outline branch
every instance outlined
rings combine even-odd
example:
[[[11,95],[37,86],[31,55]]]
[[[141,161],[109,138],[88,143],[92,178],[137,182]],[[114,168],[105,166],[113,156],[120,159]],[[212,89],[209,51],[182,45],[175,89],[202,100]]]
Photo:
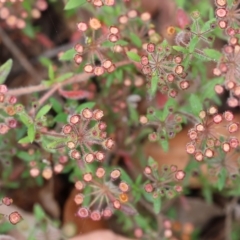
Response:
[[[14,56],[18,59],[19,62],[23,67],[33,78],[34,79],[39,78],[39,75],[32,66],[29,62],[25,55],[23,53],[9,37],[4,30],[0,27],[0,37],[2,41],[4,44],[13,55]]]
[[[39,92],[47,90],[53,88],[61,88],[67,85],[71,85],[70,84],[83,82],[94,76],[94,74],[84,73],[79,73],[81,74],[77,74],[70,78],[65,80],[65,81],[48,86],[41,84],[34,86],[25,87],[14,89],[9,89],[9,91],[7,93],[8,95],[17,96],[25,95],[34,93],[35,92]],[[116,67],[124,66],[133,63],[129,60],[125,60],[116,64]]]

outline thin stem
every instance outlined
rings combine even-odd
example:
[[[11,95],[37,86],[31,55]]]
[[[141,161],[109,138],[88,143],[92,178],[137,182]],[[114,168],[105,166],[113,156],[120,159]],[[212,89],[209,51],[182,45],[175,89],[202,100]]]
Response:
[[[0,26],[0,37],[2,41],[4,44],[13,55],[17,58],[19,62],[28,73],[35,79],[37,79],[36,78],[40,80],[39,77],[39,75],[32,66],[26,57],[23,53],[15,44],[3,29]]]
[[[56,85],[44,94],[38,101],[38,108],[40,108],[44,103],[46,101],[61,87],[59,86],[61,85],[57,84]],[[30,115],[34,115],[36,110],[33,106],[29,113]]]
[[[48,86],[41,84],[34,86],[25,87],[14,89],[9,89],[9,92],[8,90],[7,95],[19,96],[23,95],[32,94],[32,93],[44,91],[55,87],[56,85],[57,84],[60,89],[61,86],[61,88],[67,85],[70,85],[74,83],[78,83],[86,81],[90,78],[94,76],[94,74],[84,73],[79,73],[81,74],[77,74],[62,82],[54,84],[50,86]],[[125,60],[116,64],[116,67],[124,66],[125,65],[131,64],[133,63],[129,60]]]
[[[40,133],[44,135],[55,137],[65,138],[67,136],[65,136],[61,134],[50,132],[41,131]]]
[[[198,121],[196,117],[192,115],[185,112],[179,111],[175,112],[178,113],[184,116],[191,122],[194,124],[198,123]]]

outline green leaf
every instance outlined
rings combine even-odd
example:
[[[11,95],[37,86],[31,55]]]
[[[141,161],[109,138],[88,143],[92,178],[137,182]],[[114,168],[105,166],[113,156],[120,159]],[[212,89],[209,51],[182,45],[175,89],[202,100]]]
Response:
[[[198,116],[201,110],[203,110],[202,103],[197,95],[191,94],[190,98],[189,99],[190,104],[192,112],[195,116]]]
[[[158,163],[151,157],[149,157],[148,160],[148,165],[153,168],[156,169],[158,168]]]
[[[21,112],[19,115],[20,119],[24,124],[24,125],[28,127],[29,126],[33,123],[33,121],[31,117],[24,112]]]
[[[161,138],[160,143],[161,145],[164,151],[164,152],[168,152],[169,148],[169,143],[167,139],[162,140]]]
[[[203,51],[206,56],[207,56],[213,60],[216,61],[220,60],[221,56],[222,58],[222,53],[216,50],[212,49],[204,49]]]
[[[217,185],[219,191],[221,191],[224,187],[227,177],[227,170],[223,167],[220,172],[218,176],[218,180]]]
[[[134,44],[138,47],[141,47],[142,46],[142,42],[140,38],[138,38],[140,37],[135,34],[136,33],[130,32],[129,37],[130,35],[130,38],[133,43]]]
[[[196,58],[202,61],[202,62],[205,61],[211,61],[212,59],[208,57],[207,56],[197,52],[193,52],[192,55]]]
[[[36,116],[36,119],[40,119],[40,118],[48,113],[52,106],[53,105],[48,104],[44,106],[38,111],[38,112]]]
[[[49,144],[48,143],[47,148],[51,149],[55,149],[62,148],[66,146],[66,139],[64,138],[60,138],[62,139],[55,140]]]
[[[33,160],[35,156],[33,155],[29,155],[28,152],[22,151],[20,151],[17,155],[17,157],[25,161],[29,161],[28,162]]]
[[[97,104],[94,102],[88,102],[81,104],[76,110],[76,112],[80,113],[83,109],[87,108],[91,109]]]
[[[0,214],[0,219],[1,223],[0,232],[2,234],[6,234],[15,227],[14,225],[9,222],[4,222],[5,218],[5,215],[1,213]],[[3,238],[4,240],[4,235]]]
[[[28,20],[26,23],[26,26],[21,30],[24,34],[30,38],[32,38],[32,40],[35,36],[35,31],[33,26]]]
[[[23,144],[30,143],[29,137],[27,136],[23,138],[18,141],[19,144]]]
[[[49,59],[45,57],[39,57],[39,60],[41,64],[47,68],[50,67],[48,66],[52,64],[52,61]]]
[[[42,80],[42,84],[48,87],[49,87],[54,83],[52,81],[48,80]]]
[[[117,69],[114,73],[114,74],[116,77],[116,79],[122,81],[123,79],[123,70],[121,68]]]
[[[54,78],[54,72],[53,65],[52,64],[48,66],[48,76],[50,80],[53,80]]]
[[[216,18],[213,18],[204,23],[203,27],[201,28],[201,32],[204,32],[210,29],[211,28],[211,24],[216,22]]]
[[[59,101],[58,101],[54,98],[53,97],[49,99],[49,100],[52,105],[52,109],[53,107],[54,111],[58,113],[62,111],[62,106]]]
[[[34,124],[33,124],[29,126],[28,125],[28,130],[27,134],[28,132],[28,137],[31,143],[34,141],[35,137],[35,133],[36,133]]]
[[[193,53],[196,46],[199,40],[200,39],[196,36],[194,36],[191,40],[189,44],[189,53]]]
[[[64,113],[65,112],[62,112],[58,113],[56,117],[54,119],[55,122],[67,123],[67,120],[68,114]]]
[[[163,111],[161,116],[160,121],[162,121],[162,122],[166,120],[166,119],[169,114],[169,107],[175,107],[177,102],[173,98],[169,98],[167,102],[165,103]]]
[[[204,84],[203,85],[203,89],[201,93],[201,99],[203,102],[206,98],[211,99],[215,97],[216,95],[215,88],[216,84],[222,84],[224,82],[224,78],[223,77],[219,77],[217,78],[211,79],[207,82]]]
[[[9,59],[8,61],[3,64],[0,68],[0,84],[3,84],[8,76],[12,68],[13,61],[11,60],[13,59]]]
[[[118,40],[116,44],[123,46],[125,46],[129,44],[127,41],[121,39],[119,40]]]
[[[39,204],[35,204],[34,207],[34,215],[38,221],[41,221],[45,219],[46,215],[44,211],[40,205]]]
[[[136,179],[136,185],[140,185],[142,180],[142,176],[143,177],[140,173]]]
[[[63,53],[59,59],[61,61],[68,61],[73,59],[75,54],[76,54],[75,50],[73,49],[74,48],[70,49]]]
[[[126,170],[124,170],[121,168],[118,169],[121,171],[121,179],[125,181],[126,181],[127,184],[133,185],[133,181],[125,171]]]
[[[66,73],[55,79],[56,82],[61,82],[73,76],[73,73],[69,72],[67,73]]]
[[[67,4],[65,5],[64,10],[69,10],[80,6],[84,4],[85,2],[86,4],[86,0],[69,0]]]
[[[21,4],[26,11],[30,13],[32,9],[30,2],[26,1],[23,1]]]
[[[154,75],[151,79],[151,87],[150,92],[152,96],[155,95],[155,94],[157,90],[159,78],[157,75]]]
[[[153,198],[153,207],[155,214],[159,214],[161,209],[161,198],[159,197],[157,198]]]
[[[180,52],[184,53],[188,53],[188,49],[186,47],[178,46],[172,46],[173,49]]]
[[[106,88],[109,88],[112,84],[114,82],[115,78],[114,76],[116,75],[112,74],[108,74],[106,82]]]
[[[139,117],[138,112],[135,108],[130,105],[129,106],[130,119],[131,119],[133,123],[138,123],[139,121]]]
[[[127,54],[128,58],[133,61],[138,62],[142,61],[141,60],[141,58],[137,53],[130,51],[128,51]]]

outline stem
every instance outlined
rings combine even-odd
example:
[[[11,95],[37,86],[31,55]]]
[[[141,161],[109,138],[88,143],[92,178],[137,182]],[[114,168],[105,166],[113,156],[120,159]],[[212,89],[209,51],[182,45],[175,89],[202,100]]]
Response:
[[[38,108],[39,108],[43,105],[45,101],[49,99],[60,87],[59,83],[58,85],[57,83],[52,89],[51,87],[49,91],[48,91],[39,99],[38,104]],[[33,106],[29,113],[30,115],[34,115],[36,110]]]
[[[48,86],[41,84],[34,86],[25,87],[16,89],[10,89],[7,93],[7,95],[19,96],[24,95],[31,94],[35,92],[39,92],[43,91],[56,87],[57,84],[60,89],[61,86],[61,88],[67,85],[73,84],[74,83],[78,83],[86,81],[90,78],[94,76],[94,74],[84,73],[79,73],[81,74],[77,74],[62,82],[54,84],[50,86]],[[131,64],[133,63],[129,60],[125,60],[116,64],[116,67],[124,66],[125,65]]]
[[[8,36],[6,32],[0,27],[0,37],[2,41],[4,44],[13,55],[17,58],[19,62],[23,67],[33,78],[34,79],[38,78],[39,75],[32,66],[26,57],[23,53]]]
[[[61,134],[51,132],[47,132],[41,131],[40,133],[44,135],[55,137],[59,137],[62,138],[67,137]]]
[[[175,112],[178,113],[184,116],[191,122],[194,124],[198,123],[198,121],[196,117],[192,115],[185,112],[179,111]]]

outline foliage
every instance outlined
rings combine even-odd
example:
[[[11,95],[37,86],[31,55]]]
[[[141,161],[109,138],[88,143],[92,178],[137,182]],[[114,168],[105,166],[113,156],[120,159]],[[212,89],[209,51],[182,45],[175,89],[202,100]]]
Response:
[[[73,182],[77,191],[74,201],[78,206],[77,216],[81,218],[90,218],[95,221],[115,215],[126,233],[142,239],[169,239],[175,232],[171,228],[171,221],[162,210],[169,201],[188,191],[191,174],[195,171],[201,172],[202,167],[207,166],[207,172],[199,174],[199,180],[203,187],[203,195],[209,203],[215,190],[223,196],[239,196],[239,124],[230,109],[220,113],[221,102],[219,97],[225,90],[230,92],[227,101],[228,107],[233,108],[239,106],[240,87],[240,51],[238,3],[215,0],[216,11],[206,9],[206,1],[197,5],[198,10],[192,9],[194,5],[185,0],[176,0],[179,7],[187,9],[178,12],[182,21],[178,27],[169,26],[167,31],[170,36],[176,34],[174,43],[159,35],[152,21],[150,13],[142,11],[137,1],[130,1],[127,6],[124,1],[104,0],[67,0],[64,8],[66,16],[82,9],[92,13],[92,18],[83,21],[77,14],[76,31],[78,35],[78,43],[60,54],[58,60],[41,58],[41,63],[46,69],[46,77],[39,85],[21,88],[16,90],[7,87],[9,75],[14,61],[10,59],[0,66],[0,132],[2,144],[0,148],[1,163],[4,169],[1,179],[8,189],[18,187],[18,181],[26,179],[40,186],[52,179],[55,174],[67,174],[69,182]],[[171,164],[160,166],[158,160],[142,153],[142,145],[149,141],[158,144],[159,151],[163,151],[166,157],[172,150],[172,139],[177,138],[187,127],[189,141],[182,150],[189,158],[189,163],[185,170]],[[50,5],[45,0],[10,3],[2,3],[10,14],[18,8],[25,10],[25,18],[21,15],[15,23],[6,19],[6,27],[19,29],[27,38],[35,38],[38,31],[30,19],[39,17]],[[17,182],[10,182],[11,173],[15,166],[13,155],[19,159],[25,168]],[[35,205],[33,210],[36,219],[45,227],[49,219],[40,205]],[[17,96],[34,93],[37,102],[18,103]],[[23,220],[19,212],[13,212],[6,216],[11,224],[15,225]],[[214,49],[214,42],[219,36],[228,42],[222,49]],[[8,206],[14,201],[10,198],[2,195],[2,203]],[[2,232],[10,227],[4,223]],[[32,7],[36,10],[34,14],[30,14]],[[158,226],[161,220],[163,227]],[[4,159],[11,163],[6,164]],[[187,10],[192,10],[188,15]]]

